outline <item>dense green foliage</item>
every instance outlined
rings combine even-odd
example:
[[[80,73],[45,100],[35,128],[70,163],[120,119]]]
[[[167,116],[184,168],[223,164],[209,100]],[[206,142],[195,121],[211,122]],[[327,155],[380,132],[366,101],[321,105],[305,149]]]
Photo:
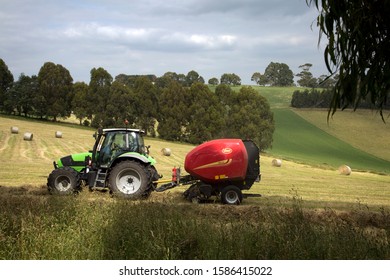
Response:
[[[46,62],[41,68],[38,75],[38,89],[40,98],[37,109],[41,117],[45,116],[52,117],[55,121],[57,117],[69,117],[71,113],[71,102],[73,97],[72,94],[73,79],[68,70],[61,65],[50,62]]]
[[[265,70],[264,75],[268,84],[272,86],[277,86],[281,87],[286,86],[290,86],[294,84],[294,75],[293,73],[287,64],[283,63],[273,62],[271,62],[267,67]]]
[[[310,90],[306,89],[304,90],[297,90],[293,92],[291,103],[291,106],[295,108],[329,108],[331,101],[333,93],[333,91],[331,90],[322,90],[322,91],[314,89]]]
[[[218,96],[223,107],[225,125],[223,126],[224,130],[220,131],[224,136],[236,138],[252,139],[263,149],[266,147],[270,148],[272,142],[274,129],[275,129],[273,113],[271,111],[270,106],[266,98],[259,94],[251,87],[244,86],[240,88],[239,92],[232,91],[230,87],[222,85],[216,88],[216,95]]]
[[[260,72],[256,72],[252,74],[251,81],[253,81],[257,84],[263,86],[267,85],[268,81],[266,76],[261,74]]]
[[[21,74],[18,81],[14,82],[12,87],[4,93],[3,111],[7,113],[12,113],[15,109],[21,114],[27,116],[33,113],[39,115],[38,109],[40,106],[40,102],[41,98],[38,89],[39,89],[38,78],[36,75],[31,77]]]
[[[268,101],[255,90],[250,87],[241,87],[238,92],[233,91],[230,86],[223,84],[217,86],[214,93],[205,85],[198,83],[194,84],[189,88],[183,88],[176,82],[172,82],[160,95],[159,105],[160,113],[158,131],[161,138],[169,140],[178,140],[196,144],[210,139],[227,137],[232,138],[249,138],[255,141],[259,146],[263,150],[271,147],[274,128],[274,123],[273,116]]]
[[[382,112],[383,107],[387,104],[390,93],[390,42],[389,38],[390,22],[388,18],[390,11],[390,4],[388,0],[379,1],[365,0],[340,0],[336,1],[330,0],[305,0],[310,5],[314,5],[318,10],[317,24],[320,29],[320,40],[322,35],[326,36],[328,40],[324,53],[326,64],[331,74],[338,73],[339,75],[332,101],[332,109],[333,113],[339,108],[344,108],[350,106],[357,108],[363,100],[368,101]]]
[[[257,72],[253,73],[251,80],[257,84],[263,86],[267,85],[271,86],[282,87],[290,86],[294,85],[294,74],[286,63],[271,62],[265,70],[264,74]]]
[[[231,74],[226,73],[222,75],[220,81],[221,84],[232,85],[236,85],[234,86],[241,85],[241,78],[237,75],[234,73],[229,73]]]
[[[331,106],[333,97],[334,91],[333,89],[325,89],[321,90],[315,89],[307,89],[303,90],[294,90],[291,101],[291,106],[295,108],[328,108]],[[371,102],[365,100],[360,103],[359,107],[366,109],[373,109]],[[390,104],[383,106],[383,109],[390,109]]]
[[[215,138],[231,137],[244,138],[250,138],[257,142],[261,150],[271,147],[274,127],[273,117],[267,100],[261,96],[253,89],[245,87],[240,89],[239,93],[228,91],[226,96],[216,94],[204,83],[204,79],[195,71],[190,71],[187,75],[168,72],[161,77],[157,77],[153,75],[137,76],[120,74],[114,79],[106,70],[100,67],[91,69],[91,78],[89,84],[78,82],[73,84],[69,71],[62,66],[47,61],[41,69],[37,77],[30,77],[22,75],[16,83],[12,84],[5,63],[2,70],[3,76],[7,77],[9,86],[3,88],[5,99],[0,110],[6,113],[52,119],[55,121],[58,117],[69,117],[72,111],[82,124],[94,127],[110,127],[123,126],[126,119],[130,127],[143,129],[151,136],[159,135],[162,139],[174,141],[181,141],[197,144]],[[234,74],[226,74],[221,77],[221,87],[240,84],[240,78]]]
[[[6,95],[8,89],[12,87],[12,84],[14,80],[14,78],[8,67],[4,61],[0,58],[0,110],[4,110],[5,102],[7,100]]]

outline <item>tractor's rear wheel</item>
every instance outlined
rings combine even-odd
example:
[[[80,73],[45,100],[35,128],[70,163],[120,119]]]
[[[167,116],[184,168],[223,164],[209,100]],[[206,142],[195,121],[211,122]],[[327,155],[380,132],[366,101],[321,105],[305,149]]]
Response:
[[[149,193],[149,188],[148,184],[149,180],[147,172],[147,169],[140,164],[136,162],[132,161],[123,161],[116,165],[111,172],[109,177],[109,181],[110,189],[113,195],[125,198],[132,199],[138,199],[148,195]]]
[[[240,204],[242,201],[242,194],[241,190],[237,187],[233,185],[229,185],[229,186],[224,187],[221,192],[221,200],[223,204],[236,205]]]
[[[70,167],[62,167],[52,171],[48,178],[47,186],[50,193],[60,195],[67,195],[71,194],[76,193],[80,190],[79,186],[80,184],[79,179],[79,175],[77,171]]]

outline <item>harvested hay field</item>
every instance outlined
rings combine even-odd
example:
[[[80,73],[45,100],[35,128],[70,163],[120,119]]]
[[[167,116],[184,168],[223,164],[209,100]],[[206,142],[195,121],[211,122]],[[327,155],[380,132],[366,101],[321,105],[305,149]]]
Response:
[[[64,126],[58,123],[32,121],[16,118],[6,118],[0,117],[0,155],[2,159],[0,163],[0,184],[9,186],[28,185],[40,185],[45,183],[45,179],[48,173],[53,167],[52,162],[58,158],[65,155],[87,151],[93,146],[94,140],[92,136],[94,132],[93,130],[78,129],[74,127]],[[56,131],[61,131],[67,135],[66,139],[55,137]],[[18,127],[20,133],[16,134],[11,134],[10,127]],[[23,139],[25,135],[28,139]]]
[[[261,197],[247,197],[240,206],[224,206],[217,201],[201,204],[193,204],[185,200],[182,195],[187,187],[178,187],[162,193],[152,193],[148,200],[130,201],[112,198],[108,192],[82,190],[81,194],[61,197],[50,195],[46,188],[46,180],[53,167],[52,161],[62,156],[90,150],[94,142],[92,135],[95,131],[45,122],[31,122],[19,119],[5,118],[0,117],[0,206],[0,222],[1,228],[0,259],[61,259],[65,260],[102,259],[159,259],[163,260],[194,259],[232,259],[390,259],[389,237],[390,233],[390,176],[358,171],[354,171],[350,176],[341,176],[336,168],[322,168],[283,159],[283,165],[279,168],[272,167],[272,155],[262,154],[261,159],[262,180],[247,192],[261,195]],[[195,146],[185,144],[168,142],[153,138],[145,138],[146,145],[151,145],[151,155],[156,158],[158,171],[169,178],[173,166],[183,167],[185,155]],[[23,141],[23,134],[27,129],[35,134],[32,141]],[[163,155],[160,151],[168,146],[171,152],[169,156]],[[63,131],[64,138],[55,138],[55,131]],[[13,134],[10,129],[13,125],[19,128],[19,134]]]
[[[260,183],[255,183],[248,193],[261,194],[261,197],[251,197],[244,200],[243,205],[270,205],[288,202],[292,192],[297,193],[304,201],[304,206],[308,208],[323,209],[329,207],[341,210],[346,210],[356,203],[366,205],[377,212],[381,207],[390,208],[390,176],[358,171],[354,171],[350,176],[340,176],[337,167],[333,168],[328,166],[324,168],[284,160],[281,168],[274,168],[271,163],[274,158],[265,153],[261,157],[261,165],[262,179]],[[93,130],[66,126],[57,123],[43,122],[32,122],[21,119],[5,118],[0,116],[0,165],[0,185],[7,188],[7,193],[12,193],[12,187],[17,193],[36,194],[46,195],[47,176],[53,169],[52,161],[69,154],[83,152],[90,150],[94,143]],[[166,178],[170,178],[172,167],[183,167],[185,156],[194,146],[186,144],[163,141],[155,138],[145,138],[146,145],[151,145],[151,155],[157,159],[157,170]],[[179,187],[163,193],[154,193],[151,198],[164,201],[176,200],[176,196],[180,196],[180,203],[187,203],[182,201],[180,194],[187,188]],[[109,193],[90,193],[86,190],[81,194],[92,200],[102,197],[110,199]],[[34,132],[34,141],[23,141],[23,132],[28,129]],[[171,152],[170,156],[164,156],[161,152],[166,146],[170,148]],[[19,129],[19,134],[12,134],[10,128],[16,125]],[[61,131],[65,137],[59,138],[55,137],[55,131]]]

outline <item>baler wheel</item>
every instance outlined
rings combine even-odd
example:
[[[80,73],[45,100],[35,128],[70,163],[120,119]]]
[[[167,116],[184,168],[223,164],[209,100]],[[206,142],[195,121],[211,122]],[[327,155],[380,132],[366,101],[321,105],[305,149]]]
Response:
[[[237,187],[233,185],[229,185],[229,186],[224,187],[221,192],[221,200],[223,204],[233,205],[237,205],[241,203],[243,197],[242,194],[241,190]]]

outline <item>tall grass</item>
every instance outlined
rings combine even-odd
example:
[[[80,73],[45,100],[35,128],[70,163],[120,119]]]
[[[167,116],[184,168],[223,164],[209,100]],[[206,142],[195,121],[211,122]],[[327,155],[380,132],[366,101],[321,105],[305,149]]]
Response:
[[[270,207],[248,207],[244,206],[234,207],[223,206],[216,204],[194,205],[189,203],[173,204],[169,202],[155,202],[147,201],[135,202],[119,200],[88,200],[82,196],[74,197],[32,196],[17,195],[0,198],[0,259],[171,259],[370,259],[390,259],[389,239],[390,235],[390,214],[385,211],[373,213],[358,205],[355,209],[349,212],[336,213],[330,209],[319,211],[303,209],[300,197],[294,196],[288,206]]]

